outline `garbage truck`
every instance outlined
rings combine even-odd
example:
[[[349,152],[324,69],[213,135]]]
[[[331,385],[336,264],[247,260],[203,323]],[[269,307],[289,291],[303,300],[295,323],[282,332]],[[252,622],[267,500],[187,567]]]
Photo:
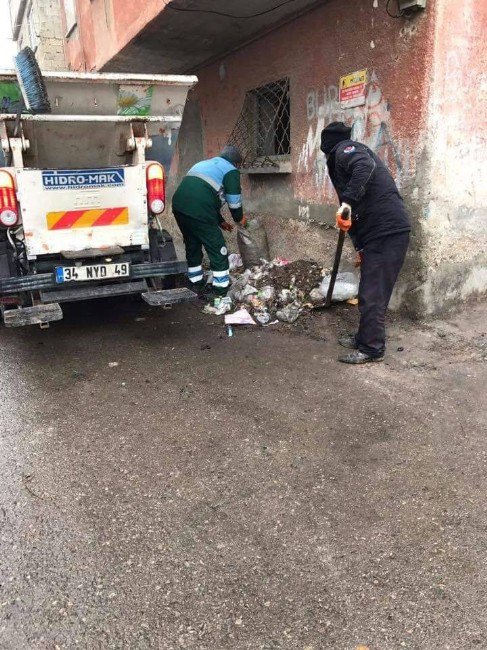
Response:
[[[177,259],[174,243],[164,225],[166,171],[160,151],[165,149],[168,159],[180,125],[188,91],[197,81],[197,77],[174,75],[127,75],[107,73],[46,72],[43,76],[51,111],[38,114],[25,110],[16,72],[0,73],[0,309],[5,326],[16,327],[35,324],[45,327],[63,317],[62,303],[138,293],[149,305],[167,306],[194,299],[196,295],[186,287],[176,287],[176,278],[187,271],[186,262]],[[150,154],[157,142],[159,156]]]

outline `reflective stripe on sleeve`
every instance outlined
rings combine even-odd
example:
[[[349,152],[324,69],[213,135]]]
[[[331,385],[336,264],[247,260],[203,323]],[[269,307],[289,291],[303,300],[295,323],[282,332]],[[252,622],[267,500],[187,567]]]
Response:
[[[235,195],[227,194],[226,197],[229,207],[229,208],[233,209],[237,209],[241,207],[242,207],[242,196],[240,195]]]
[[[209,184],[217,193],[220,192],[222,185],[210,177],[204,174],[189,171],[187,175],[188,176],[190,176],[199,178]]]

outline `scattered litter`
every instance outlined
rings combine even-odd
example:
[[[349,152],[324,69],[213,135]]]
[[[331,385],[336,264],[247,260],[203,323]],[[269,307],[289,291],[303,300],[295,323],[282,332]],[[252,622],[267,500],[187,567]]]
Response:
[[[237,242],[240,254],[245,268],[249,268],[260,265],[262,262],[270,259],[269,249],[266,231],[259,219],[253,218],[248,220],[246,228],[239,227],[237,233]]]
[[[229,337],[233,337],[233,329],[231,325],[227,325],[226,328],[228,338]]]
[[[233,271],[243,266],[243,261],[241,255],[237,253],[233,253],[229,255],[229,265],[230,271]]]
[[[257,294],[257,289],[253,289],[249,284],[250,270],[246,270],[241,276],[235,278],[228,292],[228,296],[236,303],[243,302],[248,294],[253,292]]]
[[[404,351],[404,347],[400,346],[402,347],[398,347],[397,350],[398,352],[402,352]]]
[[[271,314],[265,309],[261,309],[259,310],[255,310],[253,315],[257,322],[261,324],[262,325],[266,325],[270,324],[271,318]]]
[[[203,310],[203,313],[215,315],[219,316],[223,315],[227,313],[231,310],[232,306],[232,302],[231,298],[227,296],[223,298],[215,298],[213,306],[209,304],[206,305]]]
[[[135,320],[135,322],[142,322],[146,321],[146,318],[144,317],[136,317]]]
[[[264,305],[264,300],[260,298],[259,297],[259,296],[254,294],[254,295],[247,296],[246,303],[251,306],[255,309],[261,309]]]
[[[110,362],[109,361],[108,366],[112,368],[119,366],[119,362],[113,361],[115,362]]]
[[[278,256],[274,260],[275,265],[284,266],[291,263],[291,260],[284,258]]]
[[[241,299],[246,300],[244,299],[249,298],[254,295],[259,293],[257,289],[251,285],[247,284],[242,290],[241,295]]]
[[[256,325],[255,321],[249,313],[245,308],[242,308],[232,314],[225,314],[225,325]]]
[[[318,287],[311,290],[310,295],[310,299],[312,303],[316,305],[321,304],[322,304],[326,296],[325,297],[321,289],[321,288]]]
[[[279,321],[290,323],[294,323],[298,319],[301,312],[300,308],[295,304],[290,305],[286,306],[281,310],[277,311],[276,315]]]
[[[351,298],[346,301],[348,305],[349,304],[354,306],[358,305],[359,301],[358,298]]]
[[[291,290],[287,289],[283,289],[278,295],[280,303],[284,305],[292,301],[293,299],[293,293]]]
[[[266,302],[272,301],[274,299],[275,295],[275,289],[272,285],[268,285],[264,287],[259,291],[258,292],[258,297],[262,300]]]
[[[277,258],[269,262],[259,260],[258,264],[246,269],[242,272],[231,272],[232,282],[227,298],[213,305],[207,305],[203,311],[208,314],[219,315],[226,315],[225,324],[249,324],[265,326],[278,322],[295,323],[303,312],[324,303],[329,283],[329,276],[318,263],[312,260],[299,260],[291,262],[282,258]],[[333,299],[337,301],[345,301],[356,298],[358,288],[358,279],[354,273],[340,273],[337,278]],[[242,250],[242,258],[246,264],[245,255]],[[228,313],[234,311],[233,312],[228,320]]]

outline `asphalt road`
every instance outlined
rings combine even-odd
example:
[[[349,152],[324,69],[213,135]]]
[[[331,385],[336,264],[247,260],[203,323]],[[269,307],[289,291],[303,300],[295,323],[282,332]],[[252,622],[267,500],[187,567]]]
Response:
[[[487,646],[486,385],[486,308],[468,308],[461,320],[425,325],[395,323],[392,327],[388,362],[353,369],[336,363],[335,335],[356,317],[353,307],[319,315],[298,327],[238,331],[229,339],[220,323],[189,306],[168,312],[152,310],[130,300],[75,305],[67,310],[65,320],[47,329],[1,330],[0,499],[0,648],[4,650],[86,648],[355,650],[361,644],[373,650],[465,650]]]

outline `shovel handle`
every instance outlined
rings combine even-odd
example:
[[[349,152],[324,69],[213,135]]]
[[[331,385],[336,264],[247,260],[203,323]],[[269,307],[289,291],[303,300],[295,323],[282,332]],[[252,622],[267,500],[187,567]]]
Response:
[[[345,238],[345,232],[340,229],[337,247],[335,255],[334,263],[331,275],[327,294],[325,304],[325,308],[329,308],[331,306],[333,293],[341,259],[342,251]],[[342,215],[342,219],[347,220],[351,218],[351,211],[347,208]]]

